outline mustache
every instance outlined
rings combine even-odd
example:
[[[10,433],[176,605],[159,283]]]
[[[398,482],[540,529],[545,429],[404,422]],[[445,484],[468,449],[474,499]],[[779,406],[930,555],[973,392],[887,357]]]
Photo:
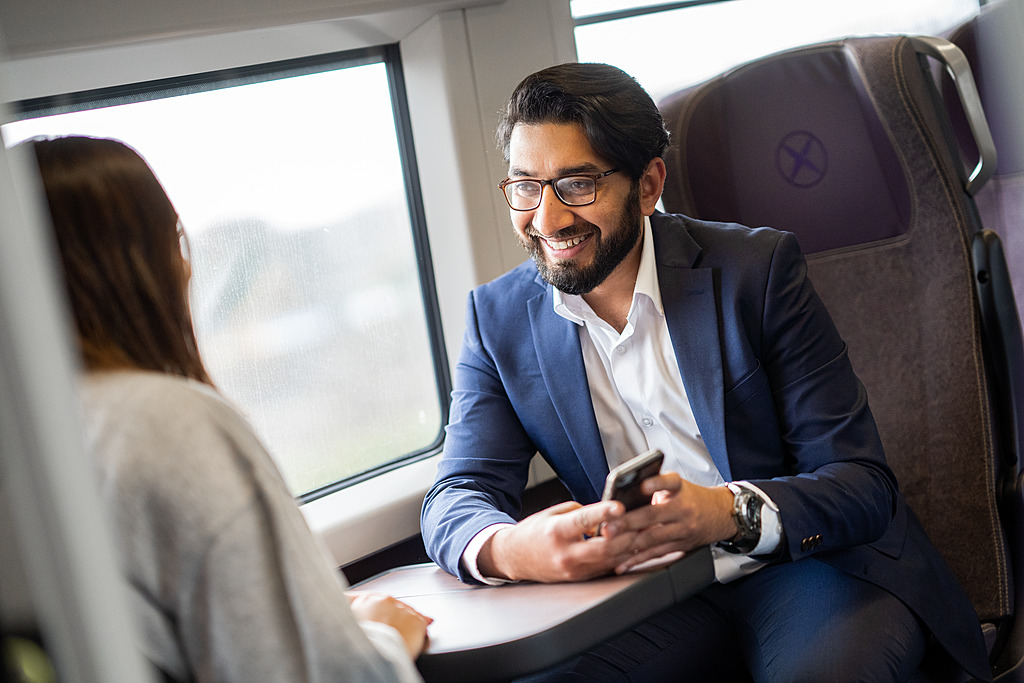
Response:
[[[545,235],[536,230],[531,222],[525,228],[524,232],[526,236],[535,239],[541,239],[555,241],[563,241],[567,239],[581,234],[585,232],[593,232],[600,233],[600,230],[593,224],[587,221],[578,218],[574,222],[572,226],[559,230],[549,235]]]

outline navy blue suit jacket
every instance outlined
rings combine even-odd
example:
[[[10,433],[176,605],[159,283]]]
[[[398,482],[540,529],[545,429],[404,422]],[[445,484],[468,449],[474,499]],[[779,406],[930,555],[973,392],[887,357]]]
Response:
[[[677,362],[702,438],[724,479],[754,482],[779,505],[785,532],[781,560],[798,560],[812,555],[885,588],[913,609],[941,643],[974,676],[985,677],[988,670],[976,614],[956,580],[905,503],[886,461],[864,388],[853,372],[845,345],[811,284],[795,236],[779,231],[699,221],[682,216],[655,214],[651,219],[661,295]],[[474,291],[469,296],[465,339],[457,367],[445,447],[436,482],[423,501],[422,530],[428,553],[443,569],[471,581],[458,562],[470,539],[489,524],[517,521],[531,457],[539,451],[578,502],[599,501],[608,467],[589,394],[577,326],[553,312],[552,290],[529,261]]]

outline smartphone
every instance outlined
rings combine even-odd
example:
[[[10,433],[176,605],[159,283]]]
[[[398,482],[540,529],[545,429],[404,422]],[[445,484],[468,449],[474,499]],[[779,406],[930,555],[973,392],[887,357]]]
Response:
[[[640,489],[641,482],[647,478],[659,474],[664,458],[663,453],[658,449],[653,449],[636,456],[611,470],[607,477],[602,500],[618,500],[623,502],[627,511],[650,503],[653,496],[643,494]]]

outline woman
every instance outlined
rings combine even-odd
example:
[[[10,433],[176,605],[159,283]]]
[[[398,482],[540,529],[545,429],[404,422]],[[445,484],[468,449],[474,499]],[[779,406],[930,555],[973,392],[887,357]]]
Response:
[[[341,574],[329,565],[268,453],[240,414],[215,390],[199,356],[189,310],[187,245],[173,206],[145,161],[133,150],[114,140],[71,137],[33,142],[54,227],[85,370],[81,390],[86,436],[98,466],[101,495],[115,519],[117,542],[145,655],[167,676],[175,680],[246,681],[413,681],[419,678],[411,661],[424,647],[429,619],[394,599],[381,596],[348,598]]]

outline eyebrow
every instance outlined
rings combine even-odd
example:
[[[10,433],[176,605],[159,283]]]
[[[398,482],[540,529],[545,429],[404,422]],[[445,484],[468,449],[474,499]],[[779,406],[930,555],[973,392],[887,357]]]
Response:
[[[562,177],[577,174],[584,174],[597,173],[601,172],[599,168],[595,163],[587,162],[571,167],[564,167],[559,169],[557,175],[552,177]],[[536,178],[538,177],[524,169],[512,166],[508,172],[508,177],[513,178]]]

